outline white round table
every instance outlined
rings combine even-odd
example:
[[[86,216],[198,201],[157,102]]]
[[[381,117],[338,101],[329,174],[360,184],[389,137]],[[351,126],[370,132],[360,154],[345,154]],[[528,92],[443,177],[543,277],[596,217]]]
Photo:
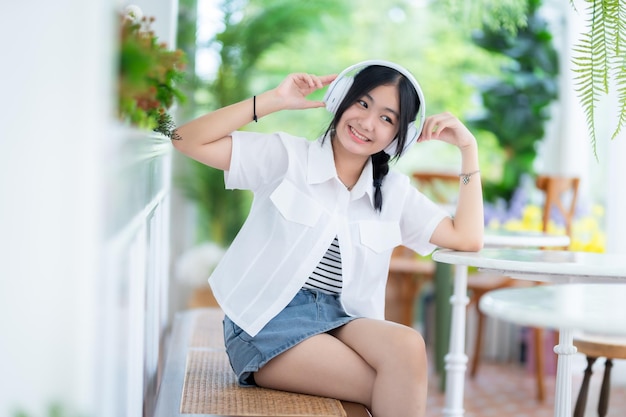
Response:
[[[509,288],[492,291],[482,297],[479,307],[485,314],[520,325],[559,329],[559,344],[553,349],[558,356],[555,394],[555,417],[571,417],[572,389],[571,358],[576,352],[573,342],[573,332],[578,331],[603,335],[626,336],[626,283],[603,284],[578,284],[546,285],[522,288]]]
[[[492,248],[501,248],[505,247],[522,248],[555,247],[565,247],[569,246],[570,242],[569,236],[565,235],[548,234],[543,232],[521,231],[495,230],[486,229],[484,236],[484,246]]]
[[[617,255],[536,249],[486,248],[478,252],[460,252],[448,250],[437,250],[433,255],[433,261],[455,265],[453,292],[450,301],[452,308],[449,349],[445,359],[446,380],[444,416],[459,417],[464,415],[463,400],[467,356],[465,352],[466,308],[468,303],[467,290],[467,267],[470,266],[518,279],[559,283],[584,282],[588,283],[601,282],[626,282],[626,259]],[[545,243],[537,245],[543,247],[552,245]],[[488,238],[485,232],[485,243]],[[519,242],[525,241],[520,237]]]
[[[449,298],[451,306],[451,322],[438,322],[436,332],[445,332],[450,335],[448,352],[444,359],[446,376],[445,381],[445,393],[446,397],[443,415],[451,417],[462,417],[464,413],[463,405],[464,385],[464,378],[468,360],[465,349],[466,309],[469,302],[467,295],[467,264],[456,263],[452,290],[442,282],[435,281],[435,291],[443,298]],[[486,229],[484,235],[484,247],[489,248],[529,248],[552,247],[566,247],[571,243],[568,235],[556,235],[542,232],[522,231],[513,231]],[[437,257],[441,251],[437,251],[432,259],[438,261]],[[436,336],[436,340],[440,340],[442,336]],[[455,262],[442,262],[455,264]]]

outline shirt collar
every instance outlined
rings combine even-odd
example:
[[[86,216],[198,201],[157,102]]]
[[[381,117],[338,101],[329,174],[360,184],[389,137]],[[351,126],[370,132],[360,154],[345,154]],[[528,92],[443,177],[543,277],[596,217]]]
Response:
[[[339,181],[335,166],[331,140],[329,136],[321,137],[310,146],[308,151],[307,180],[308,184],[318,184],[329,180],[335,178]],[[370,203],[374,206],[374,193],[372,176],[373,172],[372,162],[369,158],[357,182],[351,191],[351,200],[355,200],[362,197],[366,193],[369,197]]]
[[[321,137],[309,146],[308,154],[307,173],[307,180],[308,184],[316,184],[324,182],[332,178],[337,177],[336,169],[334,163],[331,141],[330,137]]]
[[[374,204],[374,199],[373,174],[373,168],[371,158],[369,158],[363,170],[359,179],[351,191],[351,200],[355,200],[362,197],[365,194],[367,194],[373,207]]]

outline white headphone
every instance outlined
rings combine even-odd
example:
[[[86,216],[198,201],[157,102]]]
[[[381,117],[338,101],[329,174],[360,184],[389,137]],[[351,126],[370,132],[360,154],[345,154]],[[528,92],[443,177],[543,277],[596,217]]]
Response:
[[[422,89],[417,81],[411,73],[401,66],[388,61],[378,60],[367,60],[351,66],[342,71],[337,77],[329,86],[323,99],[326,104],[326,109],[334,115],[353,83],[356,74],[366,67],[374,65],[385,66],[396,70],[408,79],[416,90],[420,104],[416,121],[409,123],[405,144],[401,154],[405,152],[417,139],[422,130],[425,120],[425,101]],[[397,140],[394,140],[385,150],[386,153],[393,156],[396,152]]]

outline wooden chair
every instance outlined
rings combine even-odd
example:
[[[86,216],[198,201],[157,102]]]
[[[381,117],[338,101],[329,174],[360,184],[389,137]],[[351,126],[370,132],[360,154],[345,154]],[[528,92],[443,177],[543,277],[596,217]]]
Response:
[[[571,228],[578,196],[579,179],[574,177],[564,177],[540,175],[536,180],[536,187],[543,191],[545,197],[543,208],[542,224],[544,233],[548,231],[550,221],[555,210],[559,213],[563,221],[567,233],[571,238]],[[473,305],[477,306],[480,299],[488,291],[520,284],[520,282],[510,278],[484,273],[476,273],[468,275],[468,289],[471,293],[469,306]],[[543,329],[534,328],[535,344],[534,344],[536,384],[537,388],[537,400],[542,403],[545,399],[544,376],[544,360],[542,347]],[[482,339],[485,316],[476,308],[478,316],[477,328],[473,354],[470,366],[470,377],[475,378],[479,365],[482,348]]]
[[[626,339],[622,338],[594,336],[581,334],[574,338],[574,344],[579,352],[586,355],[587,364],[575,406],[573,416],[576,417],[583,417],[586,407],[590,380],[592,373],[592,366],[599,357],[605,357],[605,366],[597,409],[599,417],[604,417],[607,415],[610,395],[610,385],[611,371],[614,359],[626,359]]]
[[[445,206],[449,206],[453,204],[458,191],[460,177],[455,174],[440,172],[432,172],[425,171],[421,172],[415,172],[411,175],[417,184],[419,190],[435,202]]]

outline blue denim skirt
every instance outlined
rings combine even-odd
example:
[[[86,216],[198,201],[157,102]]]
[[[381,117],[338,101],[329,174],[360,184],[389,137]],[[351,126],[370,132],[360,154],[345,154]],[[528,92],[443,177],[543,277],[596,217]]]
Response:
[[[240,387],[255,386],[253,374],[273,358],[308,338],[337,328],[357,318],[350,316],[344,311],[338,295],[332,295],[309,289],[301,289],[287,306],[276,316],[254,337],[250,336],[226,316],[223,320],[225,344],[231,366],[237,376]]]

